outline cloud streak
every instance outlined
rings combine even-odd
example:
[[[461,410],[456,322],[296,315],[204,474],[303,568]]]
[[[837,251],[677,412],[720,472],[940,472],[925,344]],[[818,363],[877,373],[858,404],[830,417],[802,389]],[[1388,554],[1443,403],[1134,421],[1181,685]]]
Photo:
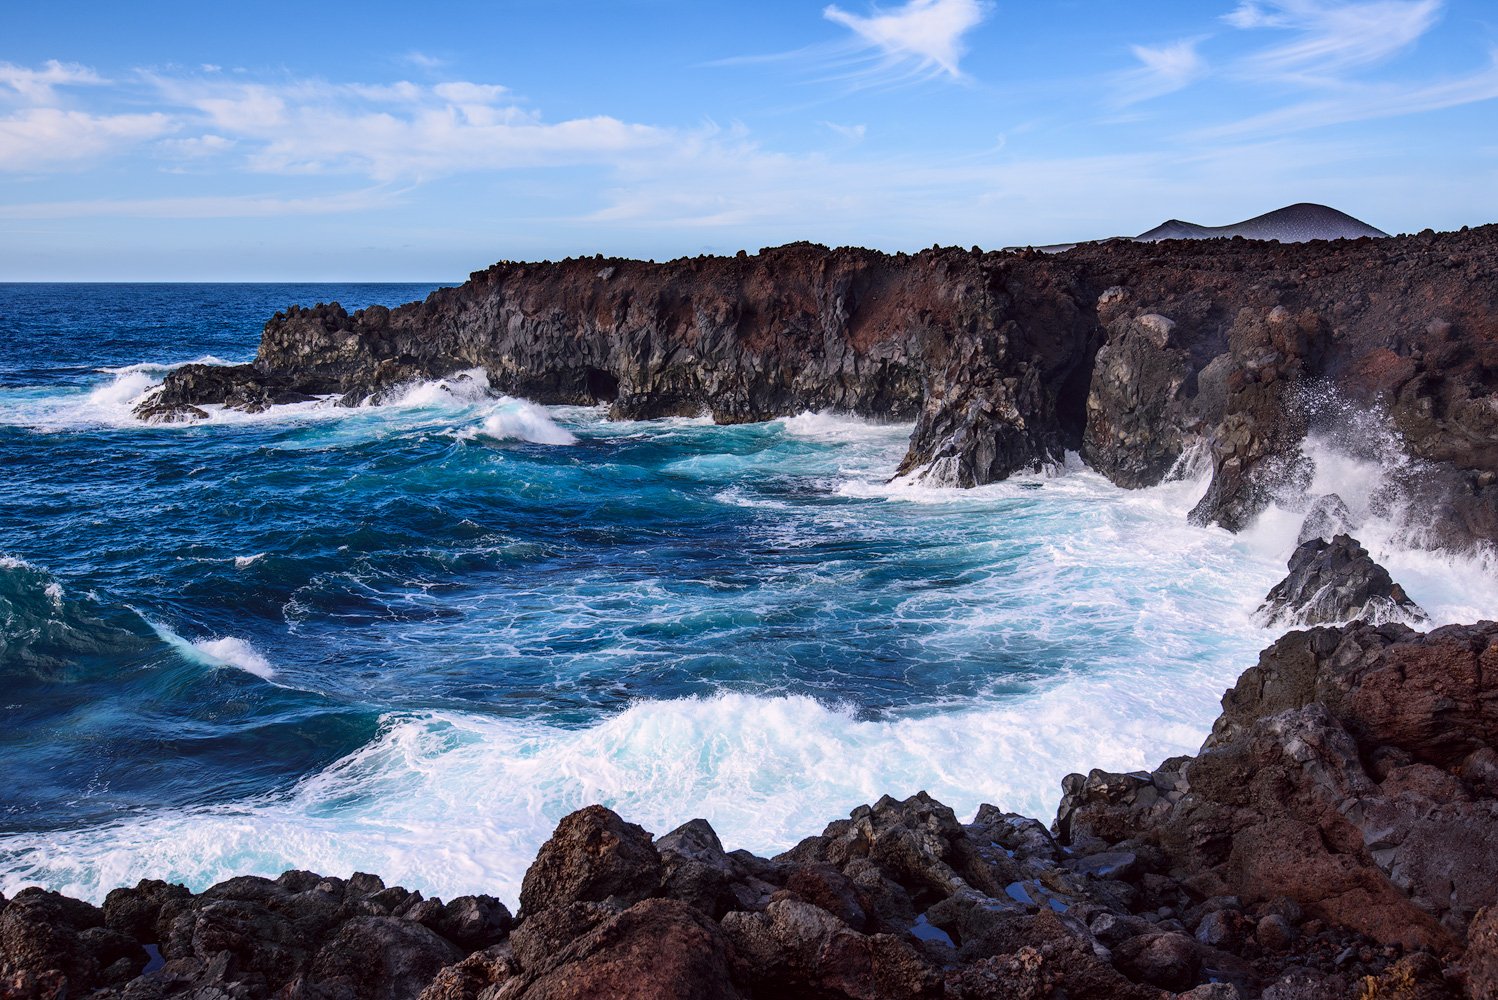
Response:
[[[1117,103],[1122,107],[1159,97],[1182,89],[1206,75],[1209,67],[1197,49],[1204,39],[1199,37],[1179,40],[1162,46],[1133,45],[1130,50],[1140,65],[1135,69],[1119,74],[1116,80],[1118,87]]]
[[[1240,69],[1248,75],[1307,80],[1331,80],[1349,71],[1378,65],[1408,49],[1434,26],[1444,9],[1444,0],[1259,0],[1242,3],[1224,19],[1229,25],[1242,30],[1272,29],[1293,32],[1293,39],[1264,49],[1244,59]]]
[[[857,44],[873,53],[887,66],[912,66],[922,74],[962,78],[960,62],[966,51],[965,36],[985,19],[989,8],[980,0],[909,0],[903,5],[890,11],[865,16],[849,12],[834,4],[826,7],[823,12],[825,18],[850,30]]]

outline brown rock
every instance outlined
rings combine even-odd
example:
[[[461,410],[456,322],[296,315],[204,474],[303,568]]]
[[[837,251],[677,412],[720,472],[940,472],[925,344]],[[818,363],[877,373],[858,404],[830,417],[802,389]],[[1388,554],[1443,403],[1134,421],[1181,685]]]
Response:
[[[625,906],[659,892],[664,875],[662,862],[649,834],[640,827],[623,821],[617,814],[601,806],[591,806],[564,817],[550,839],[543,846],[523,879],[520,898],[522,916],[569,902],[612,901]]]

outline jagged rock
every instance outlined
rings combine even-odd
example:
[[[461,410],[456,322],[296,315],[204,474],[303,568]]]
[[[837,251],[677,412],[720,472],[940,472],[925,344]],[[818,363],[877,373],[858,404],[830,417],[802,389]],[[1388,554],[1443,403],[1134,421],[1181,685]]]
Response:
[[[1316,536],[1300,545],[1290,557],[1288,576],[1270,591],[1258,613],[1270,626],[1312,625],[1361,619],[1378,624],[1390,621],[1425,621],[1427,615],[1353,537],[1340,533],[1328,541]]]
[[[657,893],[665,874],[660,857],[648,833],[639,826],[625,822],[617,814],[601,806],[591,806],[564,817],[524,877],[520,895],[522,916],[570,902],[606,901],[627,905]]]
[[[1290,245],[1242,241],[1092,244],[1062,254],[976,253],[951,247],[897,255],[797,243],[749,255],[652,262],[586,259],[545,264],[501,263],[418,303],[349,314],[336,304],[279,312],[266,324],[255,362],[240,366],[183,366],[139,410],[150,419],[192,419],[210,402],[248,410],[325,395],[354,405],[406,382],[482,367],[495,389],[546,403],[607,403],[617,417],[641,418],[706,413],[728,424],[825,409],[917,422],[901,471],[949,485],[978,485],[1060,461],[1072,450],[1121,486],[1147,486],[1168,474],[1177,457],[1203,445],[1212,460],[1212,482],[1191,519],[1238,530],[1278,496],[1303,494],[1312,469],[1300,446],[1316,415],[1306,399],[1308,385],[1393,427],[1418,469],[1407,486],[1419,512],[1438,511],[1423,540],[1456,547],[1498,536],[1498,340],[1488,335],[1498,307],[1498,227],[1460,233]]]
[[[308,977],[322,996],[334,1000],[402,1000],[418,996],[443,968],[458,961],[464,955],[456,946],[418,923],[393,917],[370,916],[354,918],[342,923],[337,932],[318,952],[311,964]]]
[[[1224,711],[1201,754],[1185,763],[1170,762],[1154,775],[1073,777],[1056,827],[1063,841],[1102,846],[1143,835],[1160,847],[1195,896],[1235,895],[1250,903],[1288,897],[1307,913],[1389,944],[1450,949],[1480,907],[1490,904],[1498,878],[1498,805],[1482,786],[1459,778],[1468,760],[1483,760],[1498,739],[1498,715],[1491,707],[1489,661],[1498,662],[1498,624],[1442,628],[1424,636],[1400,625],[1365,625],[1291,633],[1272,646],[1224,698]],[[1179,788],[1185,778],[1185,794],[1163,806],[1158,786]],[[1466,773],[1483,774],[1480,763]]]
[[[96,987],[127,981],[139,973],[149,958],[140,946],[118,931],[106,927],[103,912],[92,905],[35,887],[19,891],[0,911],[0,996],[20,998],[84,995]]]
[[[593,997],[626,1000],[732,1000],[740,995],[731,978],[729,950],[723,929],[694,908],[675,900],[648,899],[605,920],[556,951],[507,978],[496,995],[501,1000],[573,1000]]]
[[[1108,339],[1096,356],[1087,403],[1087,421],[1081,454],[1089,464],[1117,484],[1131,489],[1160,483],[1181,456],[1184,443],[1178,401],[1189,374],[1189,353],[1170,342],[1176,324],[1165,316],[1149,313],[1131,318],[1120,317],[1110,325]]]

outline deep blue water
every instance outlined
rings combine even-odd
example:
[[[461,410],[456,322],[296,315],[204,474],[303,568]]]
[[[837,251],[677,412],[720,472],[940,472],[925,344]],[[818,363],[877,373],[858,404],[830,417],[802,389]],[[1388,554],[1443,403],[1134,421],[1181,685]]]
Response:
[[[290,303],[401,304],[431,290],[419,285],[0,285],[0,754],[12,779],[0,794],[0,890],[35,881],[93,896],[148,874],[202,885],[230,873],[297,866],[344,874],[360,867],[429,891],[513,891],[529,856],[563,812],[603,800],[658,831],[705,814],[733,845],[765,850],[787,845],[862,800],[924,787],[964,810],[986,800],[1046,814],[1064,772],[1082,766],[1138,767],[1196,746],[1215,712],[1216,697],[1267,639],[1249,617],[1285,556],[1279,536],[1233,537],[1184,525],[1199,482],[1128,494],[1079,469],[964,493],[888,483],[910,430],[818,414],[729,429],[690,419],[616,424],[592,408],[543,409],[485,392],[483,374],[413,387],[399,404],[354,410],[315,404],[160,428],[134,422],[130,408],[172,365],[200,358],[250,360],[264,319]]]

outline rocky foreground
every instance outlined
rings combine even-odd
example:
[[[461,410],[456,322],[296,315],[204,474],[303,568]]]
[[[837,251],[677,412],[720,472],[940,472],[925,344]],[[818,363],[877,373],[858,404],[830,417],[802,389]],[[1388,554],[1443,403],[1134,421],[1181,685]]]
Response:
[[[1293,631],[1271,646],[1223,698],[1224,711],[1198,756],[1170,759],[1151,773],[1070,775],[1052,827],[985,805],[968,824],[925,794],[863,806],[775,859],[725,849],[703,819],[657,837],[597,805],[565,817],[525,875],[516,916],[486,895],[441,902],[358,873],[347,880],[294,871],[273,879],[237,877],[198,894],[155,880],[110,892],[102,908],[35,888],[0,903],[0,995],[9,998],[254,998],[467,1000],[565,998],[1169,998],[1498,998],[1498,623],[1445,627],[1424,635],[1398,623]]]
[[[1078,452],[1089,465],[1124,488],[1157,484],[1186,454],[1203,453],[1213,466],[1213,483],[1192,518],[1238,530],[1272,501],[1309,504],[1310,467],[1301,447],[1309,432],[1346,432],[1349,413],[1367,416],[1341,443],[1389,468],[1393,488],[1419,515],[1410,525],[1427,545],[1459,547],[1498,536],[1498,225],[1463,232],[1288,244],[1237,239],[1104,242],[1054,254],[933,248],[913,255],[795,244],[747,255],[650,262],[598,258],[496,265],[417,304],[348,313],[336,304],[278,312],[265,326],[257,358],[249,366],[184,366],[137,409],[143,420],[180,421],[205,417],[210,403],[249,410],[332,395],[349,405],[377,402],[402,383],[483,367],[495,389],[546,403],[607,403],[620,418],[710,413],[719,423],[762,420],[811,409],[917,421],[902,471],[958,487],[989,483]]]

